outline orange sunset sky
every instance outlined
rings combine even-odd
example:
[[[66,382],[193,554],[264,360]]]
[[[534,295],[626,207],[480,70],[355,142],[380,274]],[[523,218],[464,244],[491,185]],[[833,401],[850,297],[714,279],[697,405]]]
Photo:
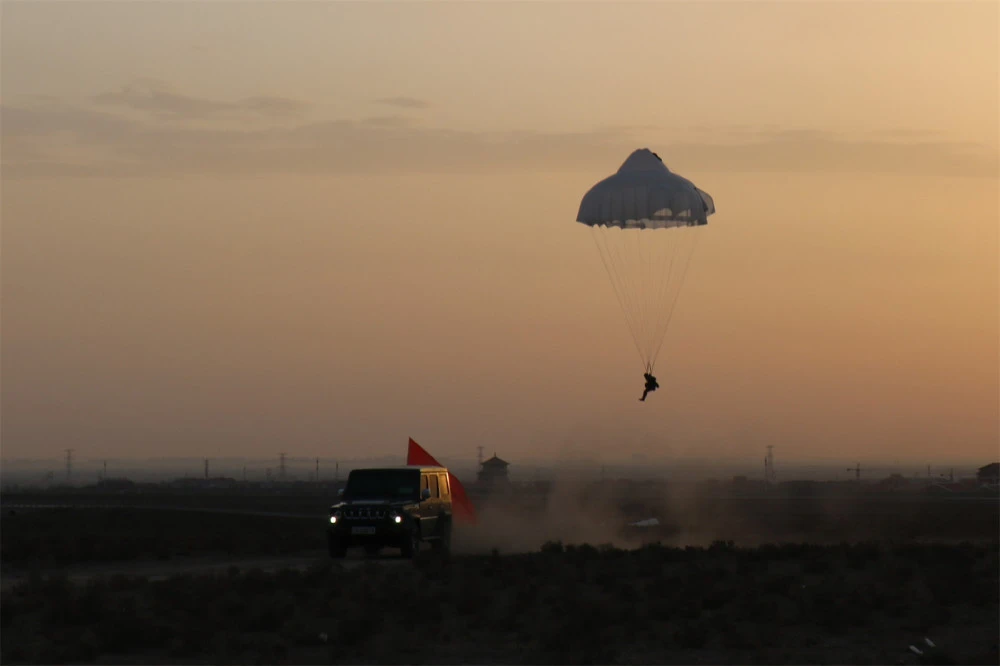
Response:
[[[2,6],[2,457],[55,459],[72,446],[80,457],[402,455],[409,435],[440,457],[473,457],[479,444],[509,460],[578,456],[610,461],[633,454],[761,459],[766,444],[778,444],[785,459],[957,461],[989,462],[998,456],[998,310],[998,82],[1000,7],[997,2],[87,2],[6,2]],[[582,194],[644,146],[712,196],[718,210],[702,233],[657,369],[661,389],[641,404],[641,365],[588,230],[574,221]]]

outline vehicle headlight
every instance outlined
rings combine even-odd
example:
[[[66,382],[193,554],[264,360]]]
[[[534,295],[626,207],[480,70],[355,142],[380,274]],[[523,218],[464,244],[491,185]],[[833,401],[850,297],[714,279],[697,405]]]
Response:
[[[337,523],[340,516],[340,511],[336,511],[330,515],[330,519],[329,519],[331,524],[335,524]]]
[[[402,516],[398,515],[394,515],[393,519],[396,524],[400,524],[402,521]]]

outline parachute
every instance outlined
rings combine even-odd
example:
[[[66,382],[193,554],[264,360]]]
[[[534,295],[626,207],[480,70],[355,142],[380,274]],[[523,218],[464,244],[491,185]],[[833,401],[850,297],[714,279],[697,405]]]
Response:
[[[652,372],[667,332],[699,235],[699,228],[707,224],[707,217],[715,212],[714,199],[685,178],[671,172],[655,152],[641,148],[630,155],[616,173],[594,185],[582,199],[576,221],[589,227],[646,372]]]

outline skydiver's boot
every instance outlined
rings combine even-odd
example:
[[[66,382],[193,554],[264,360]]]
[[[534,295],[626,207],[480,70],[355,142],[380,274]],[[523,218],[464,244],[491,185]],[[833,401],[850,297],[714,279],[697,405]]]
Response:
[[[639,400],[641,401],[645,401],[648,391],[649,390],[644,390],[642,396]]]

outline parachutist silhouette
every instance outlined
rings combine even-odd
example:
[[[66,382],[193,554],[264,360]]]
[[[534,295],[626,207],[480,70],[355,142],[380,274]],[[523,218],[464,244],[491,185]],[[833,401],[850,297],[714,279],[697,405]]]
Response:
[[[645,401],[648,393],[658,389],[659,385],[655,377],[648,372],[644,373],[645,385],[643,393],[639,401]]]

